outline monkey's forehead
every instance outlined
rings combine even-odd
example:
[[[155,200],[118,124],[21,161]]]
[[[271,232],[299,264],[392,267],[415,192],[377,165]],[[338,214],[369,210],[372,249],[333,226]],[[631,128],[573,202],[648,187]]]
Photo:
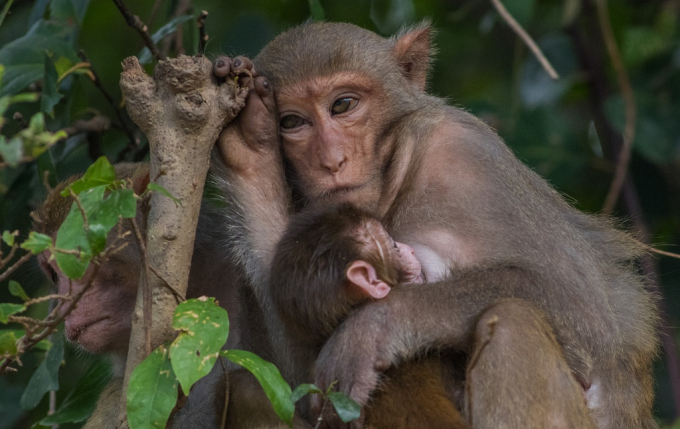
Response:
[[[396,60],[392,54],[393,41],[382,37],[370,31],[349,23],[307,23],[282,33],[266,46],[254,60],[258,72],[270,79],[276,88],[282,88],[304,79],[317,76],[327,76],[337,72],[359,70],[378,75],[389,73],[395,70]]]

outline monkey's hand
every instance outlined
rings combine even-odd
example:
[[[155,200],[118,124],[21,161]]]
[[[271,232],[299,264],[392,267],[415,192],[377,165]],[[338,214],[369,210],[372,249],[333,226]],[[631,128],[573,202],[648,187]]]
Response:
[[[280,162],[278,131],[278,115],[273,91],[271,85],[267,79],[256,74],[251,61],[244,57],[237,57],[232,60],[227,57],[221,57],[216,60],[214,67],[214,74],[219,78],[223,76],[227,79],[237,79],[243,84],[247,83],[249,91],[244,108],[233,122],[224,128],[218,139],[218,146],[223,162],[233,171],[240,174],[249,172],[258,173],[270,162]]]
[[[392,310],[386,299],[365,306],[352,313],[330,338],[320,353],[315,366],[315,384],[324,391],[334,382],[338,382],[334,389],[349,396],[363,407],[368,403],[371,394],[377,387],[381,373],[389,368],[393,359],[390,355],[391,322]],[[324,400],[315,394],[312,398],[312,417],[321,415]],[[326,412],[323,418],[325,427],[346,427],[339,419]],[[350,424],[351,428],[364,427],[361,419]]]

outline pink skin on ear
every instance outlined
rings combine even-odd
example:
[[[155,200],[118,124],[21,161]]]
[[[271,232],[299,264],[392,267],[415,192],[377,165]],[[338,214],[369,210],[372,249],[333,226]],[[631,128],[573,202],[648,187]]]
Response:
[[[375,299],[383,299],[391,290],[390,286],[379,278],[373,266],[367,262],[360,260],[352,262],[345,275],[350,283],[350,288],[349,293],[358,295]]]
[[[419,284],[423,283],[422,269],[419,261],[415,255],[415,251],[408,245],[395,241],[398,251],[397,250],[399,265],[404,276],[401,280],[405,283],[415,283]]]

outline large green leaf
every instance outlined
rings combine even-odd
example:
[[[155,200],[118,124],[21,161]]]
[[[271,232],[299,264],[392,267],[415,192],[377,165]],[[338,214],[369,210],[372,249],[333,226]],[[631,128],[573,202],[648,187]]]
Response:
[[[90,2],[90,0],[52,0],[50,4],[51,18],[60,20],[67,24],[73,22],[82,23],[85,13]]]
[[[59,389],[58,375],[58,371],[63,358],[63,341],[61,336],[57,336],[45,359],[32,376],[21,398],[21,407],[25,410],[29,410],[34,408],[38,405],[45,394],[49,391],[55,391]]]
[[[245,368],[253,374],[262,386],[276,413],[282,421],[291,426],[294,412],[294,402],[291,400],[292,396],[291,388],[281,375],[278,369],[271,363],[264,360],[250,352],[239,350],[229,350],[220,353],[233,362]]]
[[[133,370],[131,376],[127,394],[127,416],[130,429],[139,429],[164,428],[177,400],[178,384],[169,359],[169,351],[167,345],[162,345],[157,349]]]
[[[1,303],[0,306],[0,323],[4,324],[8,323],[8,317],[15,314],[25,311],[26,307],[22,304]]]
[[[0,13],[0,26],[1,26],[13,2],[13,0],[8,0],[3,7],[1,12]]]
[[[18,93],[30,84],[43,78],[45,68],[44,61],[45,51],[52,52],[55,58],[66,57],[77,60],[76,53],[68,39],[72,30],[60,22],[39,20],[32,27],[24,36],[4,45],[0,50],[0,62],[5,68],[0,96],[11,95]]]
[[[55,413],[42,419],[39,423],[44,426],[49,426],[71,422],[80,422],[85,420],[91,415],[95,408],[100,394],[103,389],[111,378],[110,364],[104,359],[100,359],[92,365],[89,369],[82,377],[74,389],[70,392],[59,406]]]
[[[190,299],[178,305],[173,317],[173,328],[181,331],[170,348],[172,366],[185,394],[189,394],[191,386],[201,378],[209,373],[214,365],[222,347],[226,342],[229,331],[229,322],[227,312],[216,304],[215,298],[204,298]]]

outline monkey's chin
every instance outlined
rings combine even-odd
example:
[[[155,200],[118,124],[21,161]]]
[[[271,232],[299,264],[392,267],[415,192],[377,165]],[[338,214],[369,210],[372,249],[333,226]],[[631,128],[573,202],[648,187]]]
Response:
[[[116,328],[114,324],[109,317],[103,317],[75,326],[66,326],[65,333],[68,340],[76,344],[83,349],[91,353],[100,354],[110,353],[120,351],[128,346],[130,333],[129,330],[122,332]]]

